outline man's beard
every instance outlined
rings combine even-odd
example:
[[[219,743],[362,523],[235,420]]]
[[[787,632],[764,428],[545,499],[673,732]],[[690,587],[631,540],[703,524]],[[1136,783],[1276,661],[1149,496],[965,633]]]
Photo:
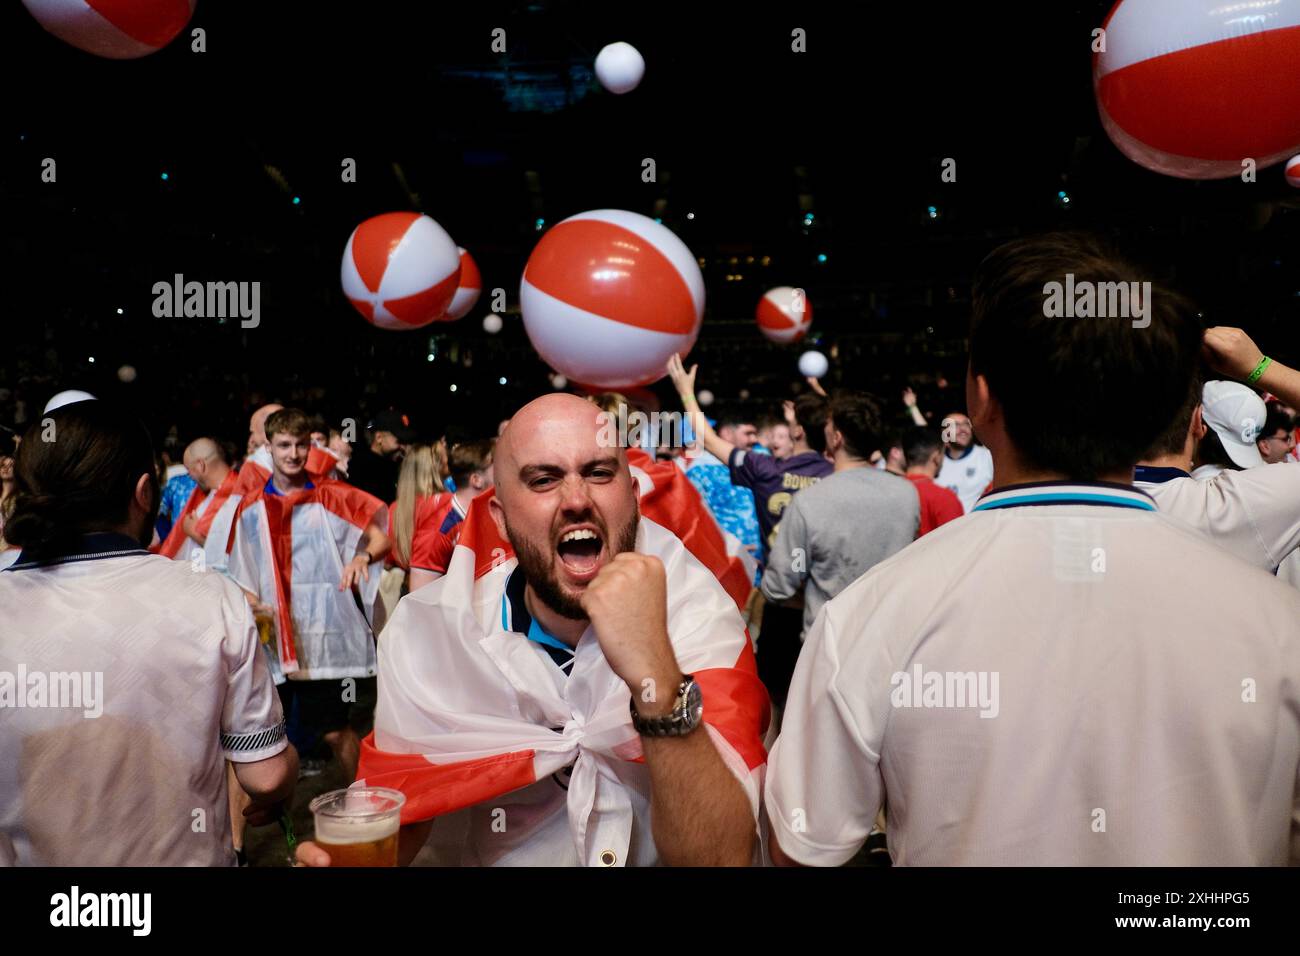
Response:
[[[545,552],[514,532],[507,519],[506,524],[507,536],[525,576],[536,597],[548,607],[563,617],[573,620],[587,620],[587,615],[579,600],[564,591],[559,583],[557,570],[554,563],[560,560],[552,548],[552,561],[548,561]],[[618,553],[634,551],[640,513],[635,512],[615,540],[607,536],[611,560]]]

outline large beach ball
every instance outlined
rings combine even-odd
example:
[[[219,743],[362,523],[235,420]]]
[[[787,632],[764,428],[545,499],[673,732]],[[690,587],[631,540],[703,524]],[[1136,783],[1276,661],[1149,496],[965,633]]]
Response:
[[[1300,154],[1291,158],[1287,163],[1285,170],[1285,177],[1288,184],[1293,187],[1300,188]]]
[[[73,46],[101,57],[116,59],[134,59],[156,52],[174,39],[187,25],[194,12],[196,0],[23,0],[24,5],[45,30]]]
[[[431,217],[413,212],[393,212],[372,217],[358,226],[349,238],[342,259],[341,279],[344,293],[366,320],[379,328],[390,330],[406,330],[418,328],[444,317],[456,291],[461,267],[459,249],[448,234]]]
[[[465,316],[473,307],[480,297],[482,285],[481,275],[475,261],[464,248],[458,248],[460,260],[460,270],[458,283],[451,302],[442,320],[449,321],[457,320]]]
[[[765,337],[772,341],[784,344],[799,341],[807,332],[812,322],[812,309],[804,290],[784,286],[771,289],[760,299],[756,312],[756,319],[759,329]]]
[[[1119,0],[1103,24],[1105,51],[1094,54],[1094,85],[1102,123],[1113,142],[1130,159],[1156,172],[1189,179],[1214,179],[1241,175],[1245,159],[1253,159],[1258,169],[1275,164],[1300,151],[1300,83],[1295,81],[1300,57],[1300,0],[1230,3],[1219,0]]]
[[[667,359],[676,352],[685,355],[693,346],[701,325],[705,295],[703,278],[693,253],[670,230],[646,216],[622,210],[599,210],[578,214],[555,225],[544,235],[528,258],[521,284],[521,309],[526,332],[540,357],[569,380],[601,389],[620,389],[654,382],[665,374]]]

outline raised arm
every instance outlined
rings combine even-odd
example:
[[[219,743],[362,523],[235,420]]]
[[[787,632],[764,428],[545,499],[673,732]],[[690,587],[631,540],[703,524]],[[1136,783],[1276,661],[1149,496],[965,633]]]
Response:
[[[692,428],[706,450],[724,463],[729,463],[731,454],[735,450],[735,445],[720,438],[709,424],[706,417],[700,409],[695,394],[694,384],[698,365],[693,365],[689,372],[686,371],[679,355],[673,354],[668,363],[668,372],[680,397],[686,412],[690,417]]]
[[[1207,362],[1218,372],[1270,393],[1279,398],[1284,404],[1294,407],[1300,406],[1300,372],[1271,359],[1266,364],[1264,353],[1242,329],[1230,327],[1212,327],[1204,333],[1203,349]],[[1265,364],[1253,382],[1251,378],[1260,367]]]

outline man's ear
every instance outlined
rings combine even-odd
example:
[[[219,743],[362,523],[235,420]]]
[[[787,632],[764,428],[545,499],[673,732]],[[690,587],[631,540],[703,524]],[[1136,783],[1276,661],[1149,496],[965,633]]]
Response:
[[[154,506],[151,477],[147,474],[141,474],[134,489],[133,498],[135,504],[147,515],[152,511]]]
[[[1203,416],[1203,407],[1199,402],[1195,408],[1192,416],[1191,425],[1191,433],[1197,442],[1201,441],[1205,436],[1208,430],[1208,426],[1204,423]]]
[[[508,540],[504,510],[499,493],[492,496],[489,502],[489,511],[497,528],[499,534],[502,539]]]
[[[968,416],[971,420],[972,428],[977,430],[979,422],[989,422],[998,415],[998,404],[992,395],[986,377],[981,374],[968,373],[967,397],[968,407]]]

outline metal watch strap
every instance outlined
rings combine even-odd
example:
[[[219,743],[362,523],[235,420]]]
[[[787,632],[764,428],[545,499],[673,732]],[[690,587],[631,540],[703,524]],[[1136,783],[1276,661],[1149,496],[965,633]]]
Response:
[[[629,707],[634,728],[641,736],[659,737],[684,736],[694,730],[697,724],[689,722],[689,709],[688,690],[694,682],[693,675],[686,674],[676,690],[675,703],[672,713],[659,717],[644,717],[639,714],[635,705],[635,697],[629,698]]]

